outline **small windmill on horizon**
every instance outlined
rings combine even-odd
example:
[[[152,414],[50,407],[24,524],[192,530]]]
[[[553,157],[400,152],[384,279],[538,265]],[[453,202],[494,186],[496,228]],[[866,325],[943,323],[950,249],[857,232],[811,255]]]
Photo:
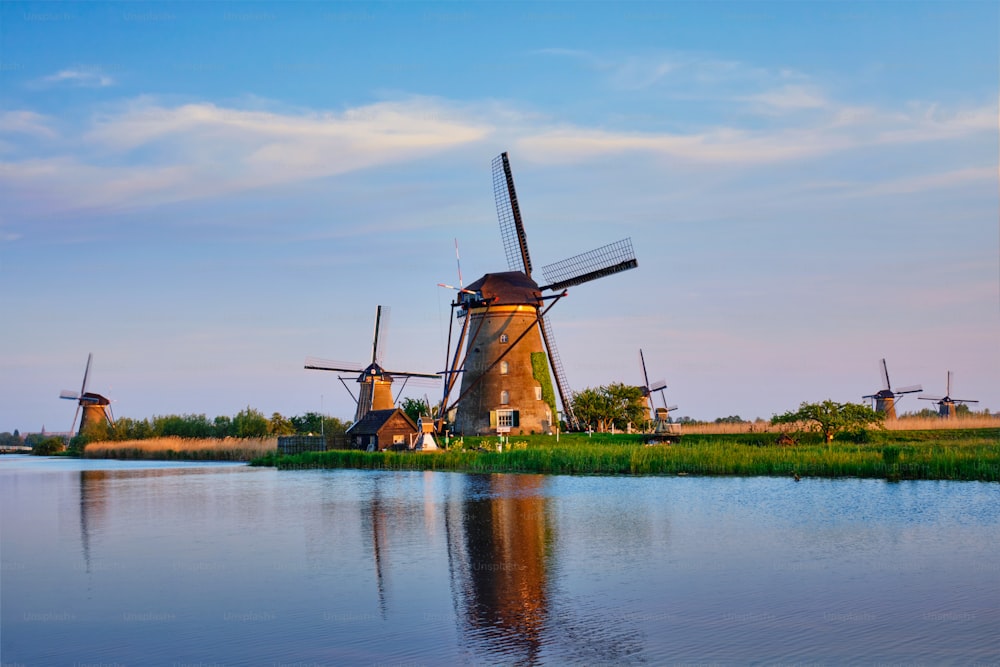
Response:
[[[946,393],[944,397],[924,396],[919,397],[920,400],[929,400],[937,402],[939,416],[945,418],[952,418],[956,417],[956,408],[958,404],[978,403],[978,400],[964,399],[954,399],[950,397],[952,381],[952,372],[947,370]]]
[[[881,390],[873,394],[861,397],[864,399],[872,399],[874,410],[885,415],[886,419],[892,420],[896,420],[896,413],[895,409],[896,397],[907,394],[921,392],[923,387],[919,385],[908,386],[895,390],[892,389],[887,368],[886,359],[881,359],[881,371],[883,386]]]
[[[341,362],[312,357],[307,357],[304,368],[309,369],[347,373],[357,373],[356,382],[360,384],[358,396],[354,396],[343,377],[337,376],[356,404],[354,423],[360,422],[369,411],[391,409],[395,407],[396,399],[392,393],[392,381],[398,377],[405,378],[400,393],[411,378],[440,380],[439,374],[418,373],[406,371],[389,371],[382,367],[385,327],[383,320],[383,307],[378,304],[376,312],[371,361],[366,365],[355,362]]]
[[[454,424],[454,432],[463,434],[551,432],[556,416],[555,393],[559,397],[565,419],[571,430],[579,427],[572,408],[572,396],[546,315],[554,304],[567,295],[566,288],[631,269],[638,265],[628,238],[541,268],[548,283],[540,287],[532,276],[532,264],[507,152],[492,160],[494,196],[509,271],[488,274],[459,290],[451,309],[463,323],[453,355],[451,345],[455,317],[450,319],[443,399],[435,421],[439,429],[450,409],[457,408]],[[459,397],[449,404],[449,396],[461,376]]]
[[[93,354],[89,353],[80,391],[65,390],[61,392],[59,398],[78,401],[70,431],[72,435],[82,408],[83,413],[78,433],[82,433],[93,426],[107,424],[114,427],[114,420],[111,408],[111,401],[103,395],[87,391],[87,387]]]
[[[659,380],[651,384],[649,381],[643,352],[640,347],[639,354],[643,377],[645,384],[640,387],[641,392],[647,403],[650,413],[650,420],[662,419],[665,420],[669,418],[669,412],[676,410],[678,406],[667,406],[665,396],[663,392],[667,387],[665,380]],[[652,396],[654,392],[659,392],[663,404],[663,408],[655,408]]]

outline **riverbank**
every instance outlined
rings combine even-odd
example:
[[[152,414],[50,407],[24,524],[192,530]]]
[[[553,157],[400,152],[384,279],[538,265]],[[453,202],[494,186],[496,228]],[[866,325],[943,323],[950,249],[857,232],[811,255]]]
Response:
[[[342,450],[282,456],[274,453],[254,460],[251,465],[276,467],[280,469],[324,468],[346,468],[396,470],[436,470],[476,473],[504,472],[558,474],[760,476],[950,480],[1000,482],[1000,429],[964,429],[929,433],[897,431],[877,434],[878,442],[858,443],[836,441],[830,444],[776,445],[772,434],[704,435],[685,436],[680,444],[646,446],[638,435],[597,436],[590,438],[585,434],[563,435],[557,444],[551,436],[512,437],[503,451],[496,451],[497,438],[467,438],[445,451],[422,453]]]

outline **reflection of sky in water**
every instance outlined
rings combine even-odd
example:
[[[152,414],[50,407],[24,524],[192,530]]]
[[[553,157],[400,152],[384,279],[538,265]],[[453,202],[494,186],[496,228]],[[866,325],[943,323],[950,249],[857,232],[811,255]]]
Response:
[[[768,478],[629,478],[350,471],[278,471],[228,465],[186,466],[28,460],[12,457],[0,461],[2,653],[5,662],[39,663],[110,662],[148,664],[150,655],[169,662],[364,664],[373,662],[538,664],[703,661],[723,662],[989,661],[1000,651],[1000,560],[996,555],[1000,485],[933,482],[889,484],[871,480],[802,481]]]

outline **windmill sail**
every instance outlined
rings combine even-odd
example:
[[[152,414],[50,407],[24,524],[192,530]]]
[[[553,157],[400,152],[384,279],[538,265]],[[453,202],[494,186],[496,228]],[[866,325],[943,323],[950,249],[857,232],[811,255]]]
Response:
[[[607,245],[543,267],[542,271],[549,283],[542,290],[560,290],[638,267],[630,237]]]
[[[530,277],[532,269],[526,238],[507,152],[495,157],[492,163],[495,200],[505,252],[510,270],[523,272]]]

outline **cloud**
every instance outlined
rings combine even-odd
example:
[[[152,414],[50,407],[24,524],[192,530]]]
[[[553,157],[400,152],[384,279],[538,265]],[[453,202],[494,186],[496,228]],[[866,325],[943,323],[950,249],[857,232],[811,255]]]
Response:
[[[36,86],[46,87],[50,86],[67,85],[79,87],[96,88],[109,87],[116,83],[112,77],[102,71],[100,67],[88,66],[79,66],[60,70],[54,74],[43,77],[36,81]]]
[[[519,139],[519,149],[540,162],[565,162],[617,154],[644,153],[700,163],[763,164],[823,156],[847,150],[879,145],[919,144],[931,141],[966,138],[980,134],[996,134],[996,109],[989,107],[943,112],[936,107],[913,105],[907,111],[890,112],[854,107],[839,108],[831,103],[826,103],[823,117],[794,125],[750,130],[727,126],[718,126],[686,134],[663,132],[625,132],[570,125],[540,129]],[[772,103],[785,106],[814,104],[816,97],[787,95],[773,98]]]
[[[27,192],[59,192],[59,197],[47,197],[48,206],[63,210],[78,208],[144,206],[216,196],[250,189],[331,176],[412,159],[481,140],[490,133],[491,127],[442,102],[423,98],[378,103],[337,112],[279,112],[228,108],[205,102],[167,107],[145,97],[95,119],[67,155],[0,163],[0,184]]]
[[[18,110],[0,112],[0,134],[24,134],[49,139],[54,138],[58,135],[48,124],[49,119],[42,115],[28,110]]]

